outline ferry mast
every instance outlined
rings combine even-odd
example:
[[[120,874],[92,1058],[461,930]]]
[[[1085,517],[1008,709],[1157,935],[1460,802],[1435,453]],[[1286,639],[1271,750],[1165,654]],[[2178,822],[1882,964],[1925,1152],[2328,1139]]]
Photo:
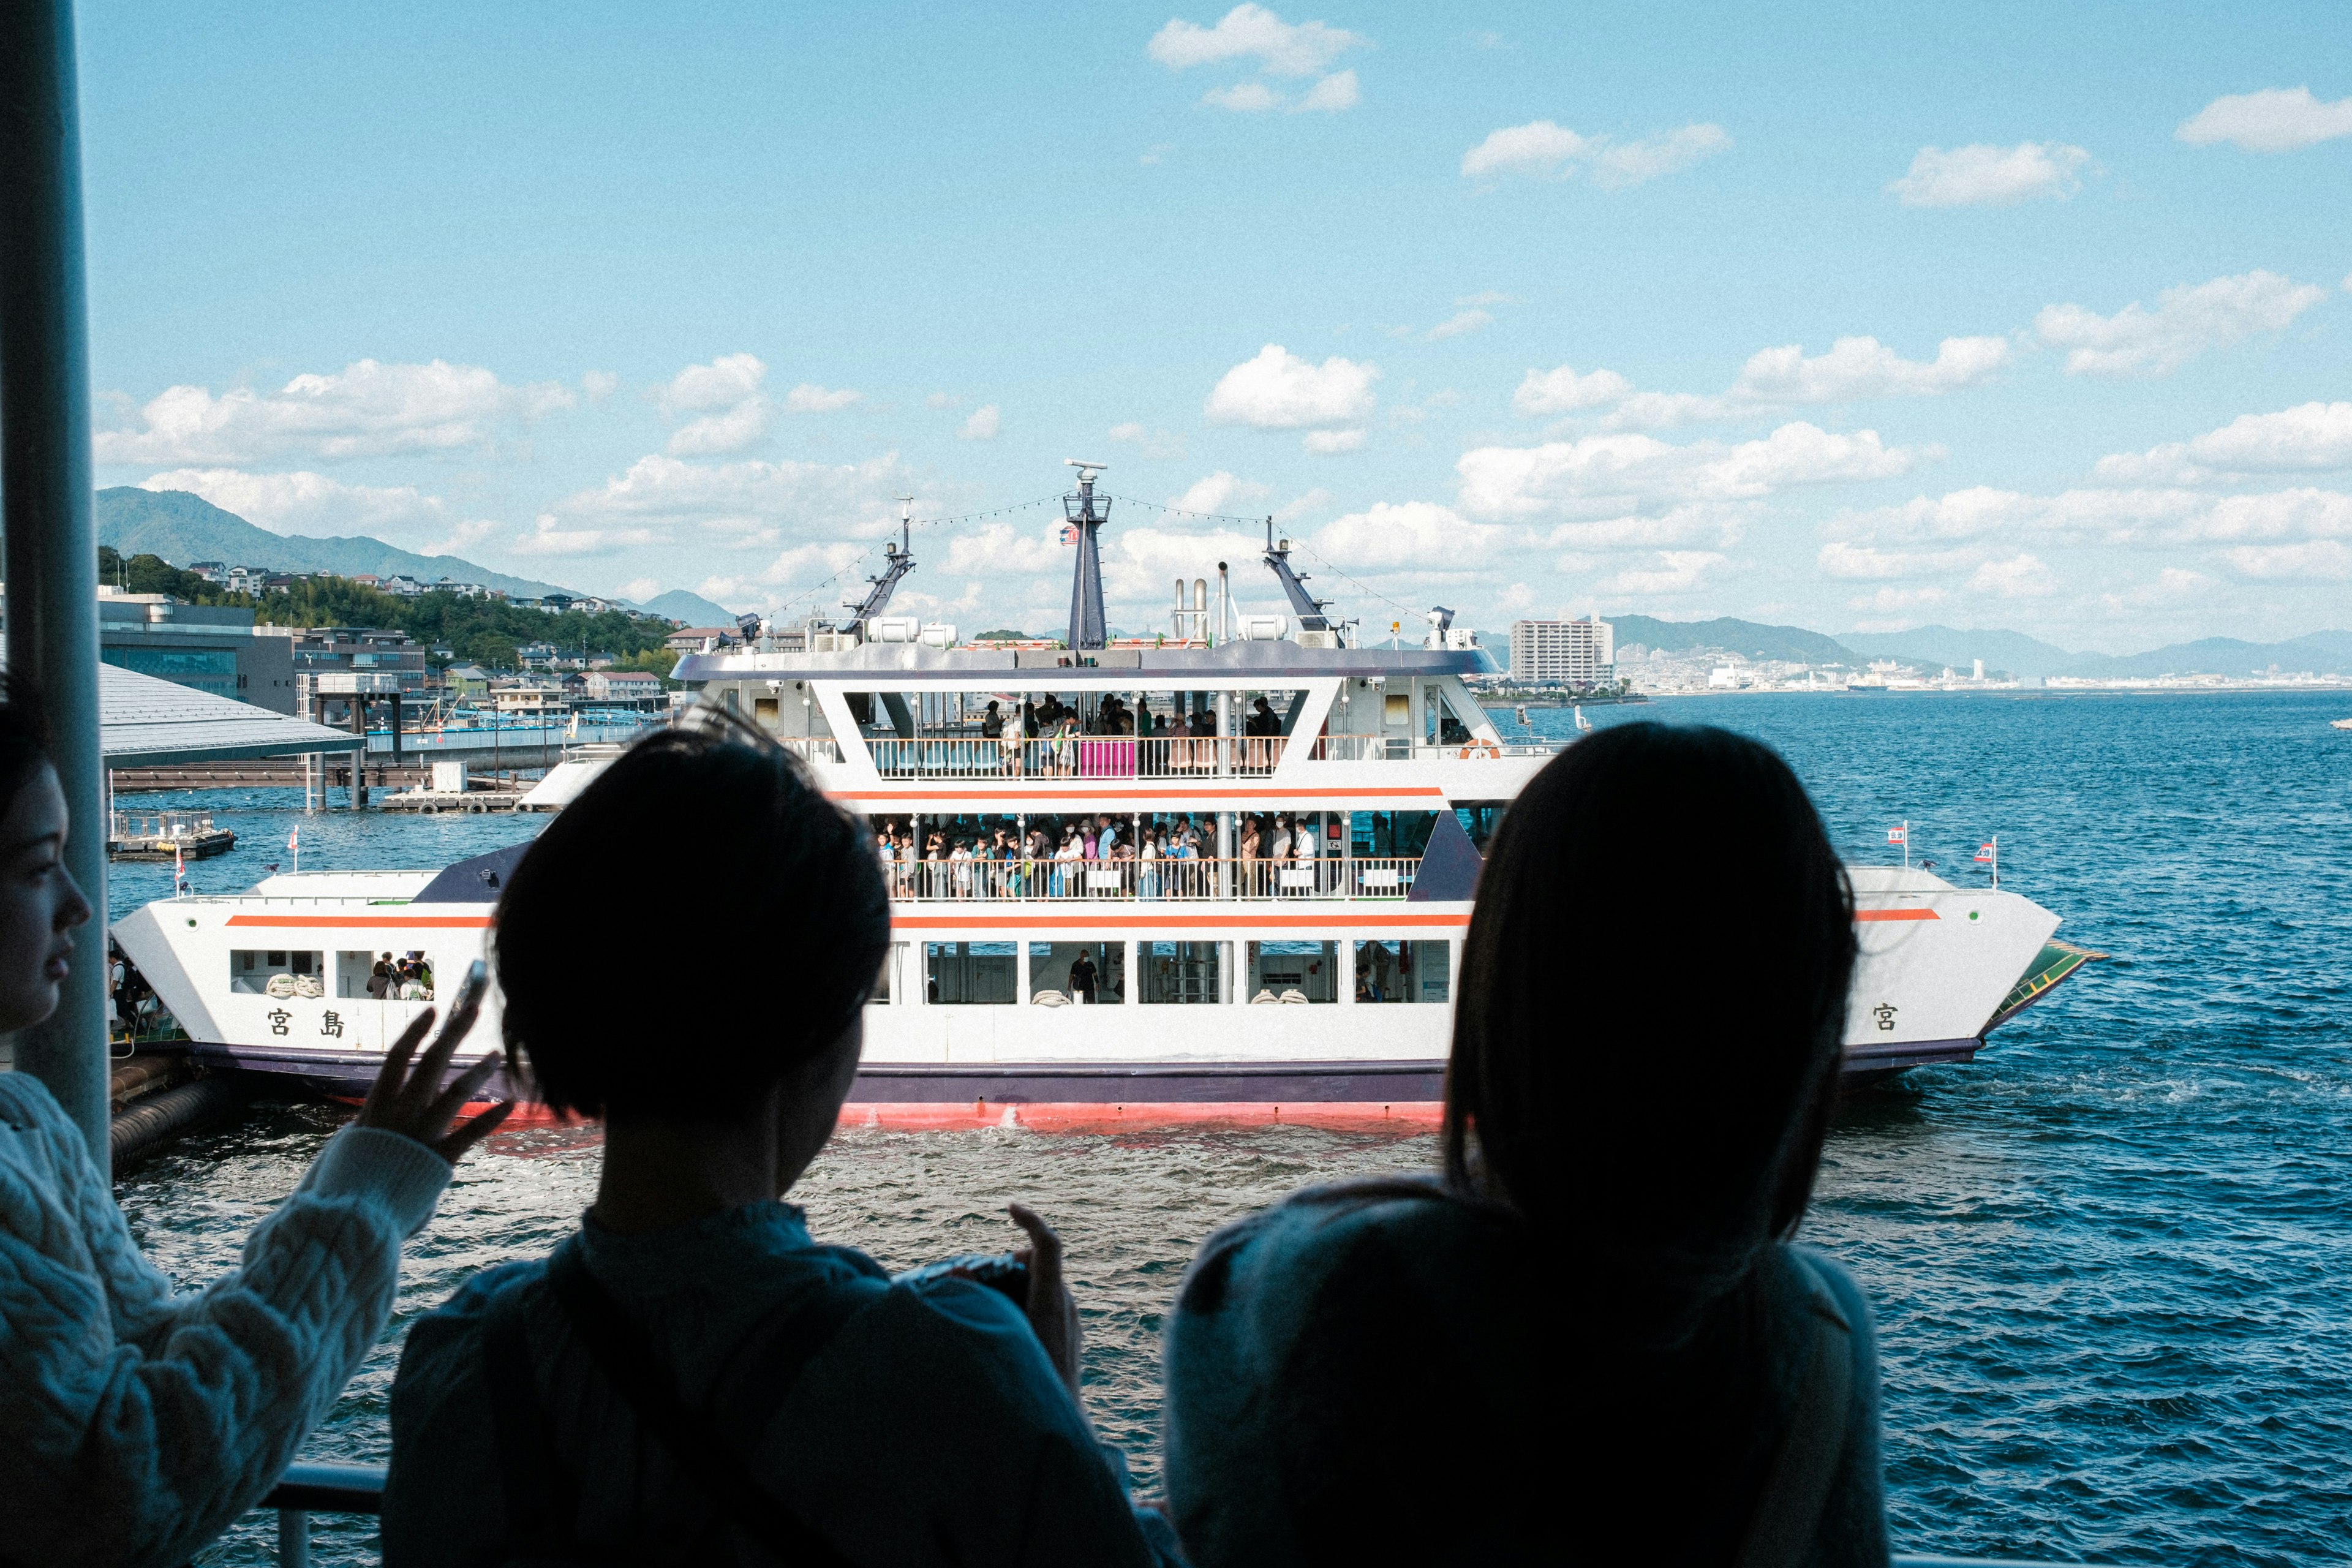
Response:
[[[1067,642],[1070,650],[1099,650],[1107,647],[1107,630],[1097,533],[1108,516],[1108,499],[1097,511],[1093,489],[1096,476],[1106,469],[1106,465],[1067,458],[1065,465],[1078,469],[1077,491],[1064,498],[1066,518],[1076,533],[1077,556],[1075,567]]]
[[[1289,564],[1290,542],[1286,537],[1277,546],[1273,531],[1273,521],[1270,516],[1266,521],[1267,536],[1264,560],[1276,574],[1297,618],[1299,628],[1304,631],[1319,632],[1332,629],[1325,613],[1332,601],[1317,599],[1304,586],[1306,578],[1295,572]]]
[[[855,603],[845,601],[845,607],[852,612],[848,617],[835,624],[835,632],[854,632],[862,637],[867,635],[867,623],[885,610],[898,584],[917,564],[911,553],[910,538],[912,496],[898,496],[902,506],[901,540],[896,546],[885,541],[885,570],[880,575],[868,578],[869,590],[862,600]]]

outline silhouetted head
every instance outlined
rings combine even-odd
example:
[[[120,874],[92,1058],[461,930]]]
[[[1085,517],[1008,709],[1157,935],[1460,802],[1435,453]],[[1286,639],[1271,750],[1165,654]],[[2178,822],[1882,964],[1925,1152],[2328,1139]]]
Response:
[[[509,1060],[527,1072],[536,1096],[558,1113],[683,1121],[723,1121],[783,1078],[839,1046],[856,1026],[888,944],[887,893],[863,826],[823,796],[791,753],[732,727],[666,729],[638,742],[592,783],[545,829],[511,872],[499,903],[494,938]],[[745,992],[691,932],[722,915],[732,962],[792,975],[792,989],[772,1006],[746,1011]]]
[[[1553,760],[1513,804],[1490,845],[1465,952],[1448,1079],[1444,1149],[1451,1177],[1513,1205],[1541,1229],[1576,1232],[1672,1299],[1697,1305],[1738,1281],[1762,1244],[1792,1229],[1809,1199],[1834,1088],[1855,948],[1849,884],[1801,784],[1772,750],[1722,730],[1643,722],[1598,731]]]

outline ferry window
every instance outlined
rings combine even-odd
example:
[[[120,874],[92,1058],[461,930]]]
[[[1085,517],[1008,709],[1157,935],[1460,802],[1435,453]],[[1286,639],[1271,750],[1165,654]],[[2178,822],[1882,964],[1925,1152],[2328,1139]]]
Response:
[[[1436,821],[1435,812],[1360,811],[1353,813],[1354,855],[1360,858],[1416,858],[1422,855]]]
[[[321,952],[295,950],[233,950],[230,956],[230,982],[232,993],[279,996],[324,996]]]
[[[1484,802],[1456,805],[1455,815],[1474,846],[1484,854],[1507,807],[1507,803]]]
[[[763,727],[775,728],[779,721],[779,699],[772,696],[754,698],[753,713],[755,721]]]
[[[336,952],[332,994],[339,998],[403,1001],[434,1000],[434,962],[423,950],[348,950]]]
[[[1142,944],[1143,1004],[1216,1004],[1222,999],[1221,986],[1225,943],[1215,942],[1150,942]]]
[[[1125,1002],[1126,942],[1031,942],[1029,948],[1032,1002],[1045,1001],[1049,996],[1066,1003],[1077,1001],[1077,994],[1089,980],[1094,990],[1090,1002],[1110,1005]]]
[[[867,1004],[886,1005],[892,1002],[894,976],[907,944],[893,942],[886,947],[872,990],[867,998]]]
[[[1356,954],[1356,1002],[1360,1003],[1446,1003],[1450,996],[1450,942],[1443,941],[1387,940],[1358,942]]]
[[[1248,942],[1244,987],[1253,1005],[1292,1003],[1325,1004],[1337,1002],[1337,945],[1334,942],[1272,941]]]
[[[1430,742],[1443,746],[1466,743],[1471,739],[1471,731],[1461,716],[1457,714],[1439,686],[1430,685],[1424,690],[1424,739]]]
[[[1013,942],[926,942],[926,1001],[935,1005],[1011,1005],[1015,1001],[1016,953]]]

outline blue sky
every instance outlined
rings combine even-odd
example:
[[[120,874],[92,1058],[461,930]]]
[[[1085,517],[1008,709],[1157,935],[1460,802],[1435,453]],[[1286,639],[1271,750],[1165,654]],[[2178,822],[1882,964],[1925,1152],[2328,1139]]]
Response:
[[[1526,613],[1728,614],[1840,630],[1981,624],[2115,651],[2216,633],[2269,639],[2352,623],[2352,25],[2331,6],[1978,5],[1917,20],[1875,6],[1116,7],[170,5],[121,1],[80,15],[100,480],[190,489],[281,532],[367,534],[603,593],[693,588],[736,608],[829,607],[910,492],[919,517],[961,516],[1058,493],[1068,456],[1109,463],[1107,573],[1115,624],[1163,626],[1171,582],[1243,553],[1253,531],[1153,509],[1278,518],[1343,612],[1373,627],[1437,601],[1486,627]],[[926,530],[901,605],[961,627],[1058,628],[1069,596],[1056,515],[1038,509]]]

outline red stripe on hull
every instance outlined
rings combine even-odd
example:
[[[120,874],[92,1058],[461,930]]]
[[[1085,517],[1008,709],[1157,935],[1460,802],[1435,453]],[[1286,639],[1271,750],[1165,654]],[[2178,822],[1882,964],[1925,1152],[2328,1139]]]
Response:
[[[1420,1134],[1437,1131],[1443,1120],[1442,1101],[1312,1102],[1285,1105],[1247,1102],[1141,1102],[1133,1104],[1001,1102],[979,1101],[957,1104],[916,1102],[846,1103],[841,1110],[837,1126],[849,1130],[874,1128],[897,1131],[981,1131],[1013,1127],[1039,1131],[1097,1132],[1198,1125],[1257,1126],[1296,1125],[1328,1130]],[[541,1104],[519,1103],[505,1124],[508,1129],[566,1124]],[[464,1113],[470,1117],[489,1109],[487,1102],[469,1104]],[[341,1104],[357,1106],[357,1098],[335,1097]]]

